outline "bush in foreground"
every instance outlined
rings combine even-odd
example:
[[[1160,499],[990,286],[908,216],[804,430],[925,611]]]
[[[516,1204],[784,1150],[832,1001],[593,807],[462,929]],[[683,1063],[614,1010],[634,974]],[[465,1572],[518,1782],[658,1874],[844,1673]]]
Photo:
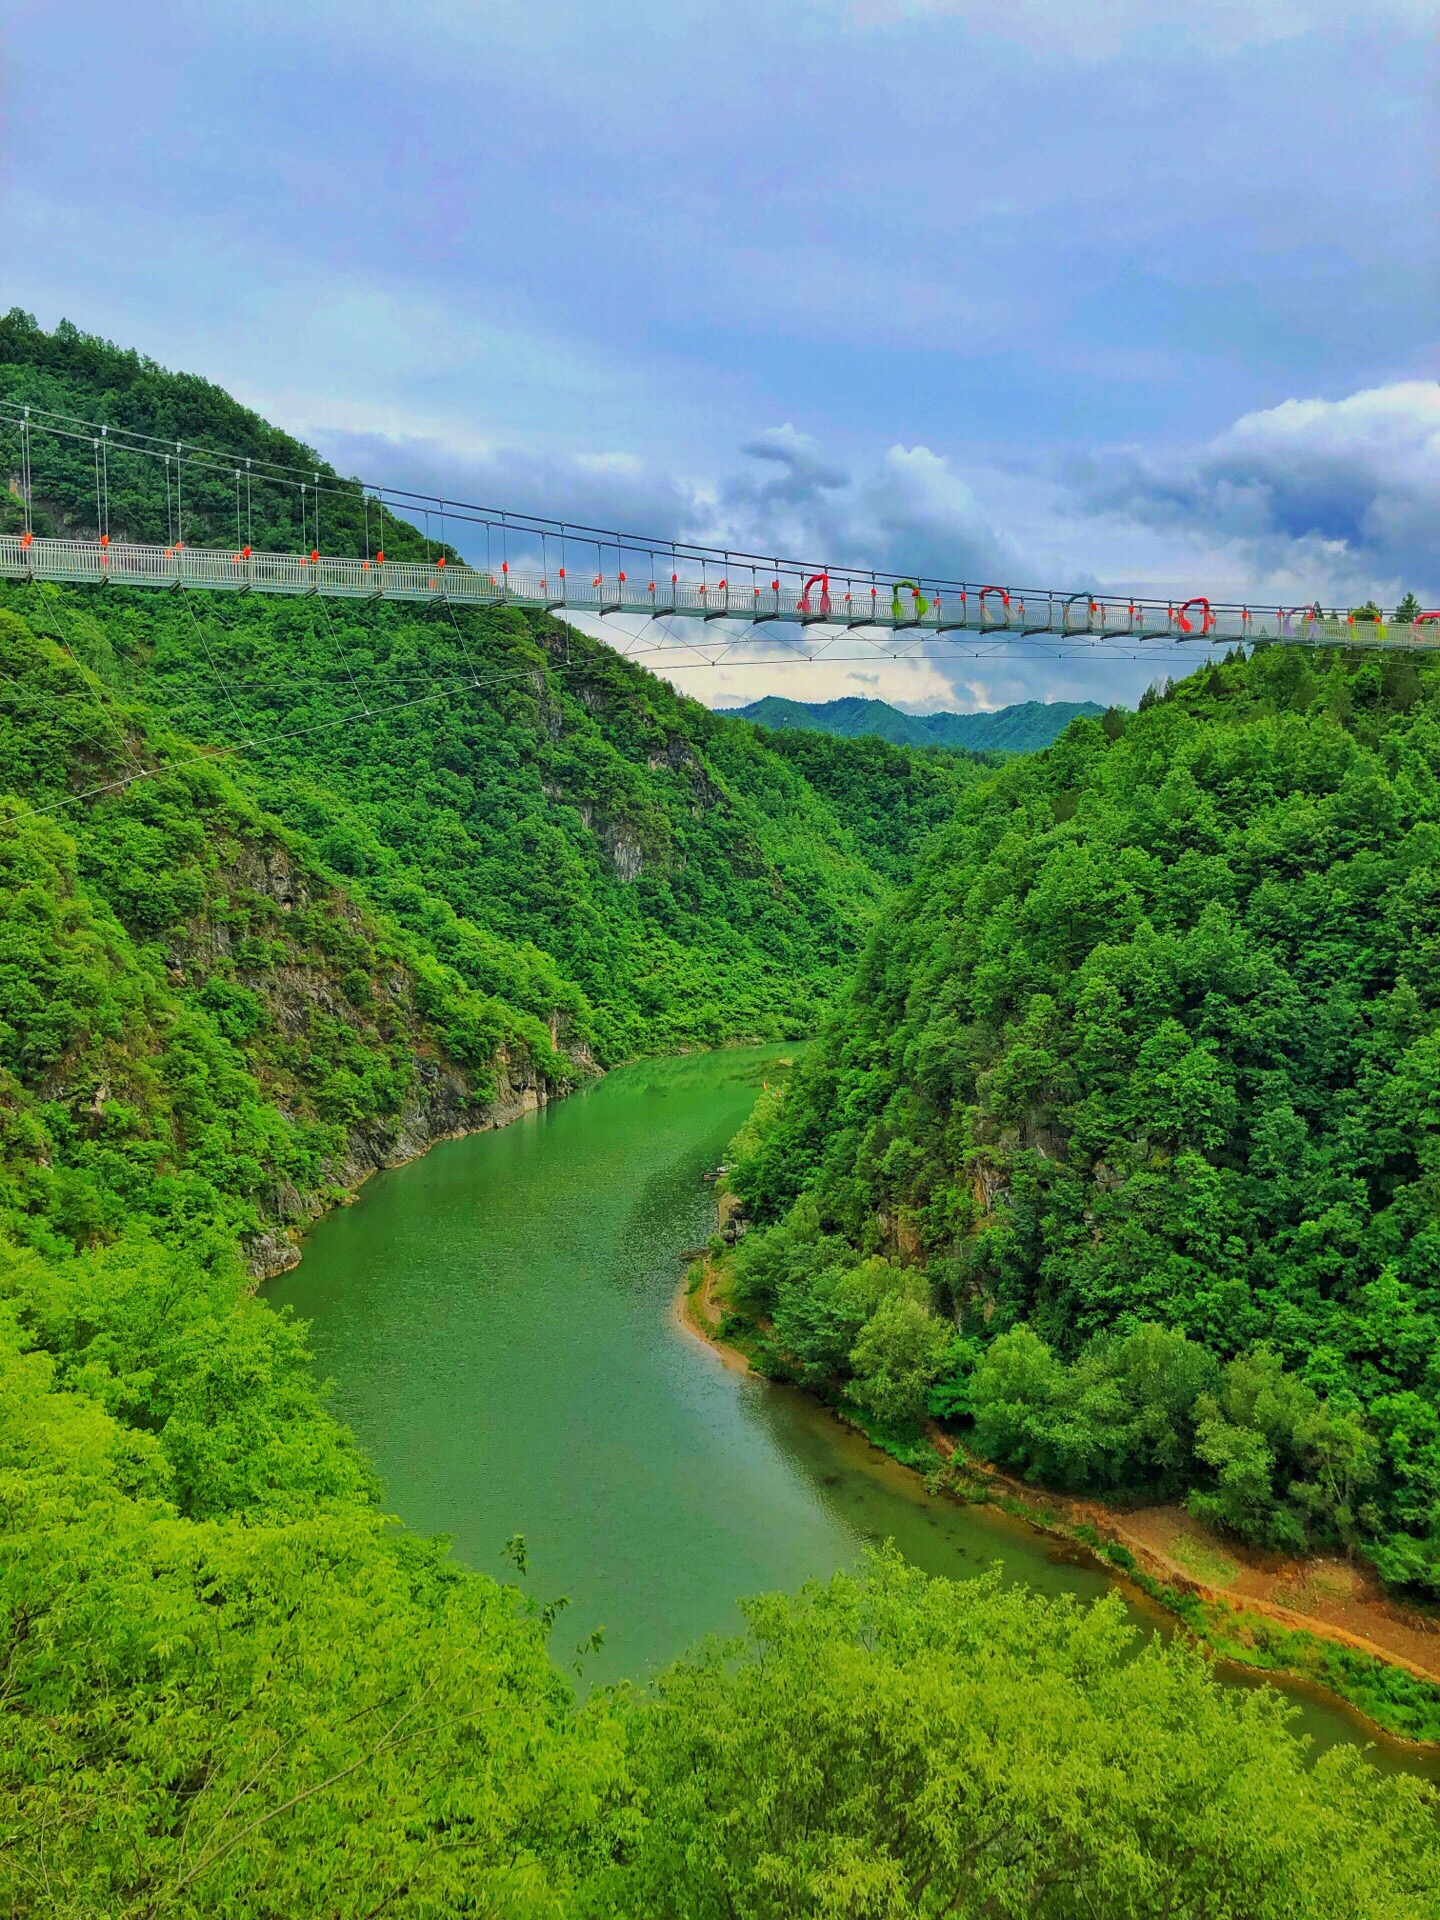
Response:
[[[1440,1911],[1440,1855],[1432,1791],[1410,1778],[1380,1778],[1351,1747],[1335,1749],[1310,1766],[1278,1694],[1224,1690],[1192,1649],[1153,1641],[1138,1650],[1115,1597],[1090,1608],[1001,1589],[997,1578],[951,1584],[882,1559],[866,1575],[749,1603],[747,1640],[679,1663],[627,1710],[639,1825],[602,1887],[601,1912],[692,1920],[908,1920],[931,1916],[1123,1920],[1421,1920]]]

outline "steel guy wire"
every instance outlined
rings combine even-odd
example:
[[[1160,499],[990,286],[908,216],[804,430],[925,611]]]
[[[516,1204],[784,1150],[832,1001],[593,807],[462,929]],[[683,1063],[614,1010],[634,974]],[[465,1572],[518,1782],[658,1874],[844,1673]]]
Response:
[[[0,828],[9,827],[107,793],[125,789],[141,781],[172,774],[189,765],[217,761],[353,723],[356,714],[348,712],[321,723],[262,736],[255,736],[244,742],[191,750],[164,765],[146,768],[107,783],[103,783],[44,806],[9,815],[0,814]],[[372,719],[458,697],[471,689],[472,683],[465,679],[451,688],[367,712]],[[528,678],[533,669],[526,667],[473,683],[480,688]]]
[[[35,590],[41,596],[42,605],[48,606],[59,632],[55,637],[75,667],[82,680],[90,689],[92,698],[106,725],[110,728],[126,757],[138,768],[143,764],[130,748],[122,728],[115,720],[102,701],[97,686],[91,686],[90,677],[67,638],[56,605],[37,583]]]
[[[364,695],[356,682],[349,658],[338,637],[323,596],[318,594],[313,596],[319,603],[331,635],[332,642],[347,671],[353,689],[360,700],[367,715],[370,711]]]
[[[248,728],[233,692],[221,675],[211,650],[208,638],[188,597],[185,603],[215,681],[229,705],[242,732],[248,735]]]

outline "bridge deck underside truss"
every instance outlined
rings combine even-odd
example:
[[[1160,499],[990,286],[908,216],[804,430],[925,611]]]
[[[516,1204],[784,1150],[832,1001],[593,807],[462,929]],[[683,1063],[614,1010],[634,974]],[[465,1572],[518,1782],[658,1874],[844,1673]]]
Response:
[[[159,588],[516,608],[603,616],[618,614],[769,625],[873,630],[916,636],[945,634],[1247,644],[1266,639],[1310,646],[1415,651],[1440,650],[1440,619],[1407,623],[1313,616],[1302,609],[1149,601],[1002,588],[878,588],[832,576],[823,587],[779,580],[645,580],[614,574],[573,579],[503,568],[493,573],[461,565],[102,543],[0,535],[0,578],[77,585]]]

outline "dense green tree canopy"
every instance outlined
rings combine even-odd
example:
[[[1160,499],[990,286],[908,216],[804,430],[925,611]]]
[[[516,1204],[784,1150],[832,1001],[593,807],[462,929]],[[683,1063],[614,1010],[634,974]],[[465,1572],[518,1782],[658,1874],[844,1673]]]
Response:
[[[1436,1912],[1432,1815],[1414,1781],[1392,1781],[1378,1794],[1353,1749],[1337,1749],[1307,1772],[1272,1693],[1224,1694],[1195,1654],[1154,1643],[1135,1655],[1116,1600],[1091,1609],[1001,1591],[993,1579],[952,1585],[886,1562],[861,1583],[843,1575],[797,1599],[777,1596],[750,1604],[748,1642],[677,1665],[628,1716],[641,1825],[605,1888],[610,1912],[679,1920],[899,1920],[1099,1917],[1103,1920],[1268,1920],[1420,1916]]]
[[[1432,1794],[1343,1756],[1309,1769],[1273,1698],[1222,1693],[1184,1651],[1133,1651],[1116,1616],[876,1569],[795,1601],[757,1602],[745,1644],[682,1663],[652,1691],[574,1699],[559,1610],[467,1572],[384,1517],[366,1461],[323,1403],[299,1327],[252,1296],[243,1259],[432,1130],[482,1124],[505,1098],[563,1091],[595,1063],[651,1048],[807,1029],[862,947],[881,901],[980,771],[864,741],[777,746],[549,622],[77,594],[6,588],[0,609],[0,1904],[17,1920],[342,1920],[561,1917],[1005,1914],[1391,1920],[1433,1914],[1440,1869]],[[747,1284],[810,1379],[847,1371],[876,1419],[908,1420],[927,1400],[1071,1471],[1083,1431],[1095,1473],[1184,1476],[1195,1459],[1227,1524],[1354,1527],[1429,1566],[1434,1435],[1427,1253],[1430,1002],[1426,876],[1431,780],[1424,686],[1343,676],[1310,695],[1284,663],[1219,690],[1262,743],[1209,757],[1203,719],[1170,702],[1111,760],[1113,727],[1075,730],[1044,765],[977,789],[790,1100],[771,1099],[745,1135],[747,1192],[779,1225],[746,1241]],[[76,333],[0,324],[0,392],[64,411],[276,459],[314,458],[215,390]],[[44,460],[39,508],[56,526],[86,530],[83,460]],[[154,538],[168,508],[148,480],[120,481],[127,530]],[[1091,845],[1092,804],[1125,817],[1136,775],[1170,797]],[[227,540],[227,499],[199,494],[185,538]],[[1297,1331],[1324,1312],[1324,1340],[1297,1373]],[[276,545],[299,532],[280,494],[266,508]],[[1114,1303],[1166,1251],[1131,1320]]]
[[[897,1258],[959,1340],[949,1361],[931,1360],[937,1411],[973,1416],[978,1446],[1043,1481],[1092,1490],[1194,1492],[1196,1510],[1260,1543],[1360,1545],[1393,1583],[1440,1593],[1440,1108],[1440,678],[1431,662],[1272,649],[1210,668],[1118,726],[1078,721],[1048,753],[1005,768],[963,796],[955,823],[937,834],[901,907],[877,929],[849,994],[734,1178],[768,1231],[745,1243],[739,1280],[753,1310],[773,1319],[776,1363],[834,1372],[833,1306],[850,1267],[877,1253]],[[851,1330],[857,1379],[874,1343]]]

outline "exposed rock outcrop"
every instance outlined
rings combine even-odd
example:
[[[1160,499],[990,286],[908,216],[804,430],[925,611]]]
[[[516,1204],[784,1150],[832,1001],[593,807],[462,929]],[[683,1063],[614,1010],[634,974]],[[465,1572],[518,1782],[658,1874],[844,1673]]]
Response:
[[[440,1141],[500,1127],[547,1104],[549,1090],[528,1066],[499,1061],[495,1094],[488,1100],[477,1100],[458,1071],[424,1060],[417,1061],[417,1086],[395,1117],[350,1131],[344,1152],[331,1164],[332,1188],[304,1195],[292,1187],[276,1196],[282,1223],[250,1238],[242,1247],[248,1273],[254,1285],[294,1267],[301,1259],[298,1242],[302,1229],[334,1205],[336,1187],[352,1193],[375,1172],[409,1163]]]

